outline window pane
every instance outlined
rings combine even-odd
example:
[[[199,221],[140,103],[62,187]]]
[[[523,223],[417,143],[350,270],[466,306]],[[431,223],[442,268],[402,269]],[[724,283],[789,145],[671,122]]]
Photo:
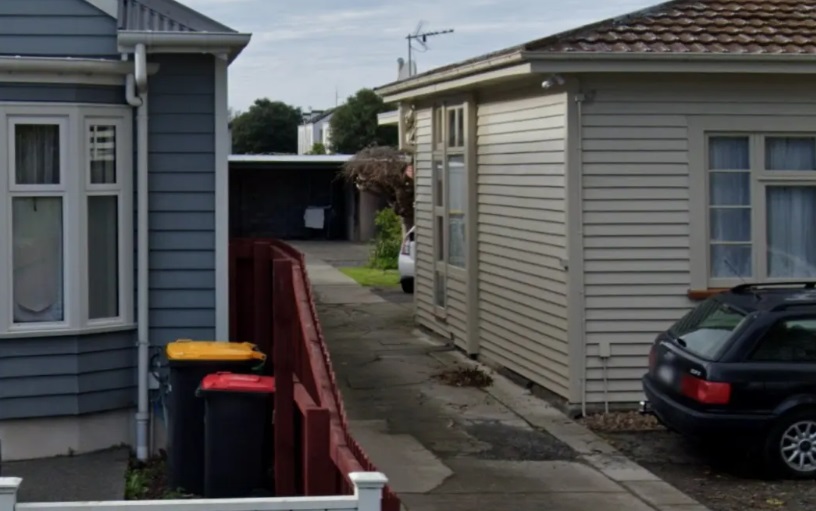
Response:
[[[433,182],[434,189],[433,193],[435,197],[435,202],[436,206],[441,207],[444,205],[444,192],[443,169],[443,163],[440,161],[434,161],[433,168],[434,184]]]
[[[118,229],[118,198],[114,196],[93,196],[88,198],[88,273],[89,319],[113,318],[119,316]]]
[[[685,342],[685,349],[691,352],[709,360],[715,358],[724,347],[735,331],[745,318],[744,314],[730,309],[720,302],[713,299],[708,299],[689,312],[669,329],[670,333],[677,338],[682,338]]]
[[[766,169],[771,170],[788,170],[792,171],[803,170],[816,170],[816,139],[809,137],[766,137]]]
[[[747,172],[731,172],[727,173],[719,172],[712,172],[710,176],[710,204],[724,206],[750,205],[750,174]]]
[[[444,274],[437,272],[435,275],[435,290],[434,294],[435,296],[435,305],[439,307],[446,307],[446,285],[445,278]]]
[[[116,130],[115,126],[90,126],[89,131],[89,158],[92,184],[112,184],[116,183]]]
[[[444,111],[441,107],[437,107],[435,111],[434,126],[434,139],[436,143],[437,147],[444,146],[444,136],[443,132],[444,122]]]
[[[757,349],[752,356],[752,360],[782,362],[816,362],[816,323],[812,320],[790,320],[788,321],[781,321],[776,324],[766,333]]]
[[[436,218],[435,234],[436,242],[436,256],[438,261],[444,261],[444,217],[438,215]]]
[[[53,197],[15,197],[12,203],[13,285],[13,318],[15,323],[29,323],[62,321],[64,317],[63,266],[63,256],[62,241],[63,236],[62,199]]]
[[[738,170],[746,170],[750,168],[749,147],[749,139],[746,137],[711,137],[709,140],[709,169]]]
[[[464,136],[465,132],[464,119],[464,109],[459,109],[457,117],[457,146],[464,146]]]
[[[712,242],[742,242],[751,240],[751,210],[748,208],[711,208],[710,213],[710,238]]]
[[[816,187],[777,187],[767,187],[767,199],[766,203],[768,251],[767,256],[769,276],[777,278],[807,278],[816,277]]]
[[[750,245],[711,245],[711,277],[718,278],[740,278],[752,276],[752,251]]]
[[[15,176],[17,184],[41,185],[60,184],[60,154],[59,125],[33,124],[34,125],[16,124],[14,128],[15,138]]]
[[[448,157],[447,169],[448,173],[448,209],[449,231],[449,264],[460,267],[465,267],[466,241],[465,235],[466,227],[467,179],[464,157],[460,155]]]
[[[457,122],[456,118],[457,114],[457,109],[448,109],[448,147],[457,147],[457,135],[456,137]]]

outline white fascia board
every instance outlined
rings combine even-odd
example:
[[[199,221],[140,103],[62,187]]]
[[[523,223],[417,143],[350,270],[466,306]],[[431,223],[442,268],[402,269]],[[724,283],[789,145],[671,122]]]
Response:
[[[495,69],[441,82],[435,83],[389,95],[382,95],[384,102],[391,103],[409,100],[453,91],[459,89],[464,89],[478,85],[480,86],[507,81],[530,75],[533,71],[531,64],[525,63],[503,68]]]

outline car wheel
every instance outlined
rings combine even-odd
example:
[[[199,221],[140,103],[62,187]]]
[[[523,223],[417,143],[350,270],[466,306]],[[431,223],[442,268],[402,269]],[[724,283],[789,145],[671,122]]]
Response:
[[[816,478],[816,410],[803,410],[785,415],[778,419],[771,429],[766,440],[765,451],[766,466],[771,468],[773,475],[799,479]]]
[[[403,291],[410,294],[413,293],[414,289],[414,279],[403,279],[405,280],[401,280],[401,286]]]

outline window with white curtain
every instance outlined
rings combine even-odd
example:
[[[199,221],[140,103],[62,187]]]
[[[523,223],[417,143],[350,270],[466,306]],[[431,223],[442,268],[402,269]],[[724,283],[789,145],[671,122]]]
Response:
[[[4,106],[0,104],[0,132],[6,131],[0,138],[0,163],[7,168],[0,174],[9,178],[0,180],[0,239],[8,239],[11,243],[0,245],[0,335],[19,335],[28,332],[36,335],[129,325],[132,321],[132,237],[125,234],[132,231],[130,112],[126,107],[30,106]]]
[[[711,134],[707,137],[708,157],[708,196],[709,283],[711,287],[727,286],[743,280],[787,280],[816,278],[816,136],[769,134]]]

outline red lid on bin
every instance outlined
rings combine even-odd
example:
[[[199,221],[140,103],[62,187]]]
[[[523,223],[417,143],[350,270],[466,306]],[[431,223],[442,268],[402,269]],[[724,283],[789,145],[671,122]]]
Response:
[[[253,375],[249,374],[239,374],[227,372],[220,372],[208,375],[202,380],[201,386],[201,390],[208,391],[224,391],[254,393],[275,393],[275,381],[274,377]]]

